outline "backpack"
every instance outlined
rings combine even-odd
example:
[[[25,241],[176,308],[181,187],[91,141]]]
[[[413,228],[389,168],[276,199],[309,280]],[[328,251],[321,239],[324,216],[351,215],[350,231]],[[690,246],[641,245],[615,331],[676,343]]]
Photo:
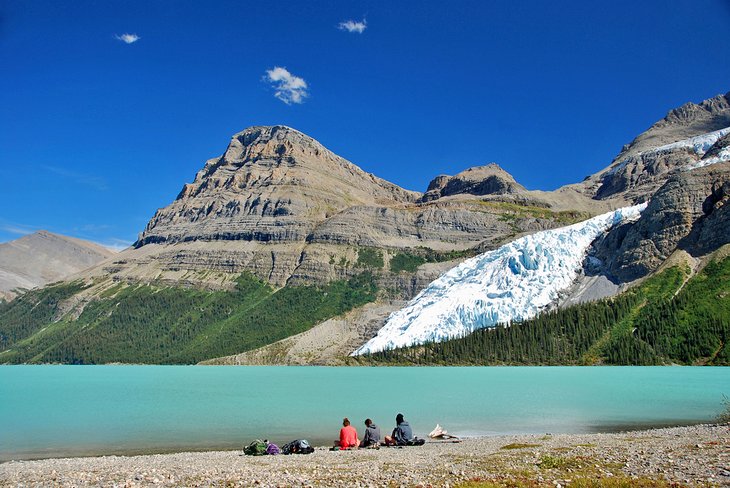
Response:
[[[306,440],[302,439],[299,440],[295,440],[284,445],[281,449],[281,454],[310,454],[314,452],[314,448],[312,448]]]
[[[421,446],[425,444],[425,439],[415,437],[411,440],[407,441],[406,445],[411,446]]]
[[[280,449],[277,445],[273,443],[269,443],[266,450],[266,454],[271,455],[276,455],[280,454]]]
[[[247,446],[245,447],[243,451],[245,455],[252,455],[256,456],[265,455],[267,452],[267,442],[257,439]]]

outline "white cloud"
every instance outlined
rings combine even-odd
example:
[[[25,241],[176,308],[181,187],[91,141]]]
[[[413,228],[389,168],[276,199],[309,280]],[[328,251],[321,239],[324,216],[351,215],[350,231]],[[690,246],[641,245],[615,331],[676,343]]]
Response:
[[[308,87],[305,80],[290,73],[286,68],[278,66],[266,71],[265,79],[272,84],[275,89],[275,97],[287,104],[301,104],[308,95],[307,89]]]
[[[18,235],[26,235],[31,234],[37,230],[37,229],[26,226],[22,224],[16,225],[12,224],[6,225],[8,224],[0,225],[0,231],[2,231]]]
[[[115,35],[115,38],[127,44],[131,44],[138,41],[141,37],[135,34],[123,33],[125,34],[119,35]]]
[[[106,248],[106,249],[117,253],[131,246],[133,244],[128,241],[121,239],[111,238],[106,241],[89,241]]]
[[[367,23],[365,18],[359,22],[353,20],[349,20],[341,22],[338,27],[341,30],[345,30],[351,33],[357,33],[362,34],[367,27]]]

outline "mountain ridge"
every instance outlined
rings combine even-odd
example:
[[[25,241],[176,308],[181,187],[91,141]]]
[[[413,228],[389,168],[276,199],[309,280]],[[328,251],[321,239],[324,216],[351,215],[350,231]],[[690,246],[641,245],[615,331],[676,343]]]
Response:
[[[41,230],[9,242],[0,244],[0,296],[9,299],[18,295],[17,288],[30,289],[67,278],[115,255],[115,252],[94,243]]]
[[[583,181],[551,192],[527,190],[496,164],[467,169],[454,176],[436,176],[424,193],[408,191],[368,173],[330,151],[310,137],[286,126],[255,126],[236,133],[221,156],[209,159],[170,205],[156,211],[133,247],[78,275],[85,285],[63,301],[62,311],[54,312],[71,331],[90,306],[108,307],[108,301],[139,288],[208,290],[212,293],[235,290],[242,275],[248,274],[272,286],[273,292],[307,286],[322,291],[327,283],[348,283],[366,276],[377,292],[367,291],[375,303],[362,308],[368,312],[349,311],[346,325],[330,317],[328,333],[317,336],[318,324],[303,333],[312,348],[316,336],[331,345],[310,353],[301,348],[299,358],[317,357],[317,362],[327,364],[350,352],[349,345],[371,339],[386,317],[443,273],[464,259],[539,231],[565,226],[627,205],[644,202],[660,189],[664,198],[634,224],[620,225],[594,244],[592,252],[606,264],[601,276],[604,283],[624,279],[636,280],[657,270],[681,242],[707,241],[707,235],[717,234],[709,247],[716,248],[728,239],[724,229],[728,173],[725,162],[728,138],[723,134],[702,150],[676,143],[706,134],[705,129],[724,124],[730,113],[726,95],[707,103],[688,105],[638,136],[602,171]],[[664,230],[662,216],[670,205],[676,205],[676,216],[688,225],[665,229],[667,246],[661,253],[652,239],[656,226]],[[300,339],[296,334],[264,348],[294,350]],[[648,149],[649,139],[673,146],[654,153]],[[286,362],[286,354],[267,354],[262,348],[260,356]],[[712,159],[713,164],[705,169],[691,169]],[[98,328],[105,326],[105,317],[99,316]],[[627,266],[639,271],[622,275]],[[616,293],[620,287],[614,284],[608,293]],[[685,183],[668,184],[685,176]]]

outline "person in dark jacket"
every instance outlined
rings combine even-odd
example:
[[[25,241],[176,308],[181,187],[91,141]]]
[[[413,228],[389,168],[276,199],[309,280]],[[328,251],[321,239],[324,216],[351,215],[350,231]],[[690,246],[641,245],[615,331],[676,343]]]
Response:
[[[369,418],[365,420],[366,430],[365,428],[365,433],[361,442],[360,447],[366,447],[375,446],[379,445],[381,439],[381,435],[380,428]]]
[[[412,441],[414,437],[410,426],[408,422],[404,420],[403,414],[399,413],[396,417],[396,427],[393,431],[391,436],[385,436],[384,441],[386,445],[401,445],[399,446],[407,445],[409,441]]]

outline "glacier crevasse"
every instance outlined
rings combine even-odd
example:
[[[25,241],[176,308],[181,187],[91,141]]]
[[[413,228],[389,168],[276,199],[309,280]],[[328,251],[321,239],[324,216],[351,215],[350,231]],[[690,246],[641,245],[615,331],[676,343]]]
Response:
[[[467,260],[448,271],[430,284],[403,308],[391,314],[386,323],[371,340],[352,353],[357,355],[427,342],[435,342],[464,335],[477,329],[528,319],[555,302],[560,292],[570,287],[580,273],[589,247],[594,240],[617,224],[637,220],[646,207],[645,203],[636,206],[619,209],[570,226],[544,231],[520,238],[501,247]]]

